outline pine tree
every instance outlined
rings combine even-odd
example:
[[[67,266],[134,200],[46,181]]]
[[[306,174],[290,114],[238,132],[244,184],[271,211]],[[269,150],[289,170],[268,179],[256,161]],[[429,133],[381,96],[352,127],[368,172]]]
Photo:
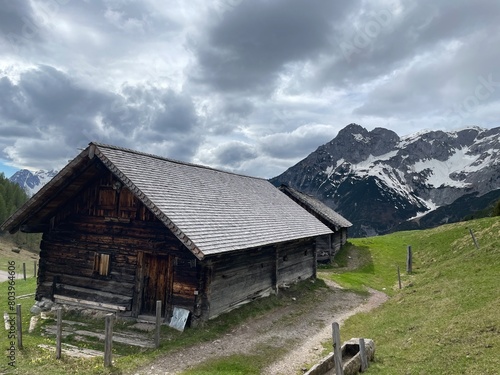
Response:
[[[8,216],[7,208],[5,202],[5,201],[2,195],[0,195],[0,223],[6,220]]]

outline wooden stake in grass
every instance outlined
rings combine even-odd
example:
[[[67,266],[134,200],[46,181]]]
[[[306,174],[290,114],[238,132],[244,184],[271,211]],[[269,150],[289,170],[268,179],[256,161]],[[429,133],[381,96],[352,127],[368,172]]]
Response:
[[[475,236],[472,229],[470,228],[469,227],[469,231],[473,240],[474,244],[477,250],[478,248],[479,250],[479,246]]]
[[[23,262],[23,277],[25,281],[26,279],[26,263]]]
[[[160,335],[161,321],[161,317],[162,301],[160,300],[159,299],[156,303],[156,323],[155,342],[155,347],[158,348],[160,344]]]
[[[112,347],[113,325],[113,315],[114,314],[110,313],[105,316],[105,336],[104,359],[104,367],[108,367],[112,366]]]
[[[343,375],[342,353],[341,348],[340,333],[339,324],[335,321],[332,325],[333,346],[334,352],[335,374],[338,375]]]
[[[399,289],[402,289],[401,277],[400,272],[400,268],[398,264],[397,268],[397,272],[399,285]]]
[[[22,323],[21,308],[21,304],[17,304],[16,307],[16,318],[17,338],[17,345],[18,349],[23,349],[22,338]]]
[[[411,274],[412,272],[412,249],[411,245],[408,245],[407,250],[407,263],[406,268],[407,274]]]
[[[368,367],[368,361],[366,353],[365,344],[364,338],[360,338],[359,341],[359,352],[361,360],[361,363],[360,372],[365,372]]]
[[[33,271],[34,270],[33,274],[36,279],[37,275],[37,263],[38,262],[34,261],[34,267]]]
[[[61,350],[62,330],[62,309],[58,307],[57,312],[57,316],[56,337],[56,359],[60,359],[61,357]]]

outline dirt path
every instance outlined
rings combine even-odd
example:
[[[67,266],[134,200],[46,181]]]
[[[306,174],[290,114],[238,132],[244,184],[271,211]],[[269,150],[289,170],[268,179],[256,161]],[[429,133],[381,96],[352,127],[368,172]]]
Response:
[[[0,270],[0,282],[3,282],[8,280],[9,274],[7,271]],[[20,277],[22,278],[23,276],[19,274],[16,274],[16,279]]]
[[[321,358],[322,349],[321,342],[327,341],[331,335],[331,325],[335,320],[340,324],[349,317],[359,312],[368,311],[378,306],[387,300],[387,296],[380,292],[370,289],[370,297],[364,299],[358,295],[343,290],[333,283],[327,281],[328,287],[318,290],[318,303],[312,308],[300,311],[294,308],[293,302],[284,308],[273,311],[257,319],[253,319],[217,340],[208,343],[204,343],[167,354],[144,368],[133,372],[137,375],[157,375],[176,374],[213,358],[227,356],[238,353],[250,354],[265,345],[279,348],[286,344],[295,348],[266,369],[262,373],[272,375],[297,373],[305,364],[309,364]]]

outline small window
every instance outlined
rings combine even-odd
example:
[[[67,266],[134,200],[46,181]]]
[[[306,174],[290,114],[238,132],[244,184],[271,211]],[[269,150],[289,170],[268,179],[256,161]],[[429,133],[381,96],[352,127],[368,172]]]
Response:
[[[93,270],[94,274],[97,274],[103,276],[107,276],[109,275],[110,265],[110,254],[95,253],[94,258],[94,265]]]

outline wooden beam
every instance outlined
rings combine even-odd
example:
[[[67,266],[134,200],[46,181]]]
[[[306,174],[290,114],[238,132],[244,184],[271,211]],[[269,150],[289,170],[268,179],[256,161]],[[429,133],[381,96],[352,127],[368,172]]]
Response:
[[[54,294],[54,299],[56,303],[68,303],[77,305],[81,307],[93,308],[100,309],[108,311],[108,310],[119,311],[126,311],[126,307],[117,305],[110,304],[84,300],[65,296],[62,295]]]
[[[32,225],[21,225],[19,229],[24,233],[40,233],[48,231],[50,228],[51,227],[47,224],[34,224]]]
[[[139,251],[137,255],[137,260],[136,275],[134,291],[134,296],[132,304],[132,317],[136,317],[140,314],[142,306],[143,291],[144,277],[144,252]]]

